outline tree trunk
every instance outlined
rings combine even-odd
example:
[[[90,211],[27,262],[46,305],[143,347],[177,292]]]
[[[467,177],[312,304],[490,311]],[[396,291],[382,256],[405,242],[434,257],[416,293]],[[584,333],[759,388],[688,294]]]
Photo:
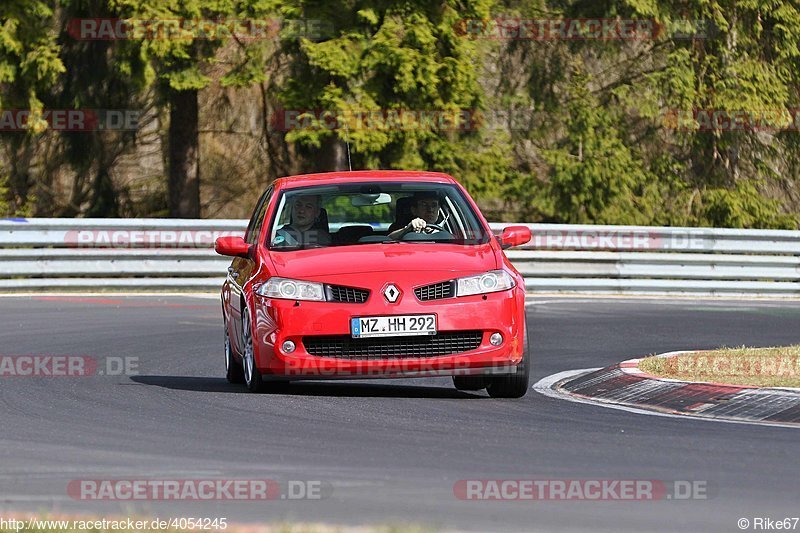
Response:
[[[170,216],[177,218],[200,218],[199,166],[198,109],[198,90],[172,91],[170,93],[169,158],[169,168],[168,187]]]
[[[337,137],[332,135],[326,137],[321,140],[321,144],[319,148],[313,148],[304,146],[300,148],[300,153],[305,163],[302,167],[301,172],[306,173],[313,173],[339,171],[343,171],[348,170],[346,144]]]

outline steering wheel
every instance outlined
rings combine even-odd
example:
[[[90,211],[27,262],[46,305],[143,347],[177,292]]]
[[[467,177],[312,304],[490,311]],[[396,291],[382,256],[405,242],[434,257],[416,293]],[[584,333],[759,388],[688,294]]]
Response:
[[[442,232],[446,230],[441,226],[437,224],[426,224],[426,226],[423,230],[423,232],[427,234],[431,234],[437,232]]]

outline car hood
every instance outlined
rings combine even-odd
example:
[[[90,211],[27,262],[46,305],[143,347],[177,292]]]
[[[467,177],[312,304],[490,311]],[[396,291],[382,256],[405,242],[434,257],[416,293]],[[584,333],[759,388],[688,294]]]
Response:
[[[497,260],[490,244],[466,246],[441,243],[393,243],[391,244],[367,244],[348,246],[320,248],[284,252],[272,251],[270,256],[278,276],[300,279],[318,279],[320,276],[376,272],[397,271],[453,272],[474,273],[492,270],[498,268]]]

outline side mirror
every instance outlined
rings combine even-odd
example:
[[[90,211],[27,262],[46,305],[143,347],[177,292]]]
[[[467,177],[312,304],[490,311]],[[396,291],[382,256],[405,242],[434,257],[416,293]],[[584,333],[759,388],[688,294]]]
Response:
[[[532,237],[530,229],[525,226],[510,226],[503,229],[502,233],[499,237],[500,244],[502,249],[506,249],[512,247],[524,244],[530,241]]]
[[[242,237],[236,236],[219,237],[215,242],[215,251],[219,254],[224,256],[239,257],[249,257],[250,245],[246,243]]]

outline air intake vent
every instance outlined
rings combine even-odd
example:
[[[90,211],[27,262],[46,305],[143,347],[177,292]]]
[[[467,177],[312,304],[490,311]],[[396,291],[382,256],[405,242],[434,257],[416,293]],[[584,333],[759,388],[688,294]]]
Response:
[[[387,359],[432,357],[456,354],[473,350],[479,347],[483,336],[483,331],[470,331],[442,332],[435,335],[420,336],[365,338],[353,338],[347,335],[325,336],[307,336],[302,339],[307,352],[313,356],[347,359]]]
[[[455,296],[455,281],[446,281],[416,288],[415,287],[414,292],[418,300],[422,301],[426,301],[450,298]]]
[[[362,303],[366,302],[369,296],[370,290],[334,285],[327,285],[327,297],[328,301],[332,301],[346,303]]]

